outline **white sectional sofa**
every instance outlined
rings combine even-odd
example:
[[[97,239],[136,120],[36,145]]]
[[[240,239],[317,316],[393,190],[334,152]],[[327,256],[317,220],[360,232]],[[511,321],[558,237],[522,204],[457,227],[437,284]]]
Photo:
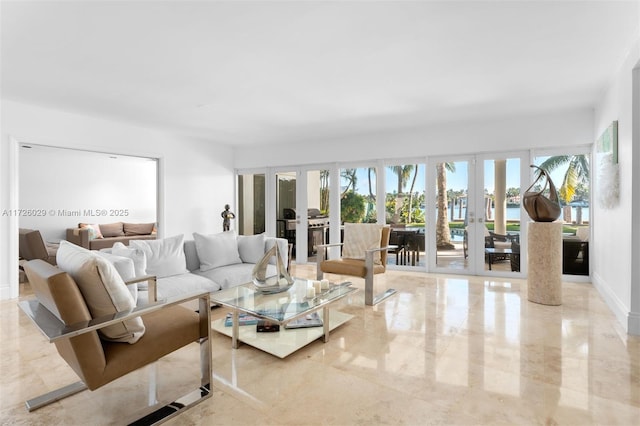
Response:
[[[144,275],[155,275],[157,279],[157,295],[159,299],[204,290],[211,292],[240,285],[251,281],[252,270],[255,265],[274,244],[278,244],[280,253],[288,253],[288,241],[282,238],[268,237],[262,234],[251,236],[237,236],[232,232],[209,235],[194,234],[194,240],[183,240],[181,235],[167,239],[132,242],[129,247],[119,246],[101,250],[100,254],[112,262],[124,280]],[[138,304],[146,303],[148,299],[146,284],[130,289],[137,294]],[[268,274],[276,274],[275,258],[269,266]],[[289,258],[283,258],[284,263],[288,268]],[[181,250],[176,247],[180,242]]]

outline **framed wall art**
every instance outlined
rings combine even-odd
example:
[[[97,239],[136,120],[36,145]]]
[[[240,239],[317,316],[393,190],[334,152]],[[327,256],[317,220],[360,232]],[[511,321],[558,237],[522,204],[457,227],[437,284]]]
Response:
[[[597,187],[597,198],[601,207],[609,209],[617,205],[619,198],[619,175],[618,152],[618,121],[613,121],[611,125],[606,129],[596,142]]]

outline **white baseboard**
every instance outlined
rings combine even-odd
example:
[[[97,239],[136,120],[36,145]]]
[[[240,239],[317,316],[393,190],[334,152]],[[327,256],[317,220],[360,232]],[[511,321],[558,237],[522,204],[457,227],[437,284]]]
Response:
[[[640,336],[640,312],[630,312],[628,316],[628,324],[627,333],[631,335],[633,335]]]
[[[0,300],[5,300],[14,299],[18,297],[19,295],[18,287],[17,285],[14,289],[12,286],[1,286],[0,289]]]
[[[606,283],[597,273],[593,273],[593,284],[605,301],[605,302],[614,314],[620,325],[624,328],[625,332],[630,333],[629,326],[631,321],[629,309],[620,300],[615,293],[612,292],[610,288]],[[637,319],[640,321],[640,315]]]

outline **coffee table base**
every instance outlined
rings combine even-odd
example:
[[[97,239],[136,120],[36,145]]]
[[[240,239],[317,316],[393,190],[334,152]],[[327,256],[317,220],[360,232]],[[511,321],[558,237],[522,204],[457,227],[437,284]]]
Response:
[[[324,327],[315,327],[295,329],[285,329],[282,325],[279,332],[271,333],[257,333],[255,325],[239,326],[239,340],[244,343],[280,358],[284,358],[294,352],[325,335]],[[353,315],[347,314],[331,309],[329,316],[329,331],[333,330],[353,318]],[[233,327],[228,327],[224,326],[225,318],[212,321],[212,329],[231,338]]]

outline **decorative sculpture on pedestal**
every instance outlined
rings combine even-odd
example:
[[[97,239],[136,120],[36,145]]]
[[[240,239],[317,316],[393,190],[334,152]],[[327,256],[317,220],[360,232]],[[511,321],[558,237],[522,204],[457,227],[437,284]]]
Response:
[[[547,171],[534,165],[529,166],[538,169],[538,174],[535,180],[525,192],[523,196],[523,204],[525,209],[534,222],[554,222],[560,215],[561,209],[556,188]],[[545,178],[545,186],[538,192],[531,191],[535,184],[543,177]],[[549,199],[543,194],[548,185],[549,189]]]
[[[274,246],[266,252],[262,259],[254,266],[252,273],[252,280],[257,290],[263,293],[278,293],[288,289],[293,285],[294,280],[290,275],[284,265],[278,245],[274,243]],[[276,259],[276,275],[267,277],[267,269],[270,260],[274,255]]]

